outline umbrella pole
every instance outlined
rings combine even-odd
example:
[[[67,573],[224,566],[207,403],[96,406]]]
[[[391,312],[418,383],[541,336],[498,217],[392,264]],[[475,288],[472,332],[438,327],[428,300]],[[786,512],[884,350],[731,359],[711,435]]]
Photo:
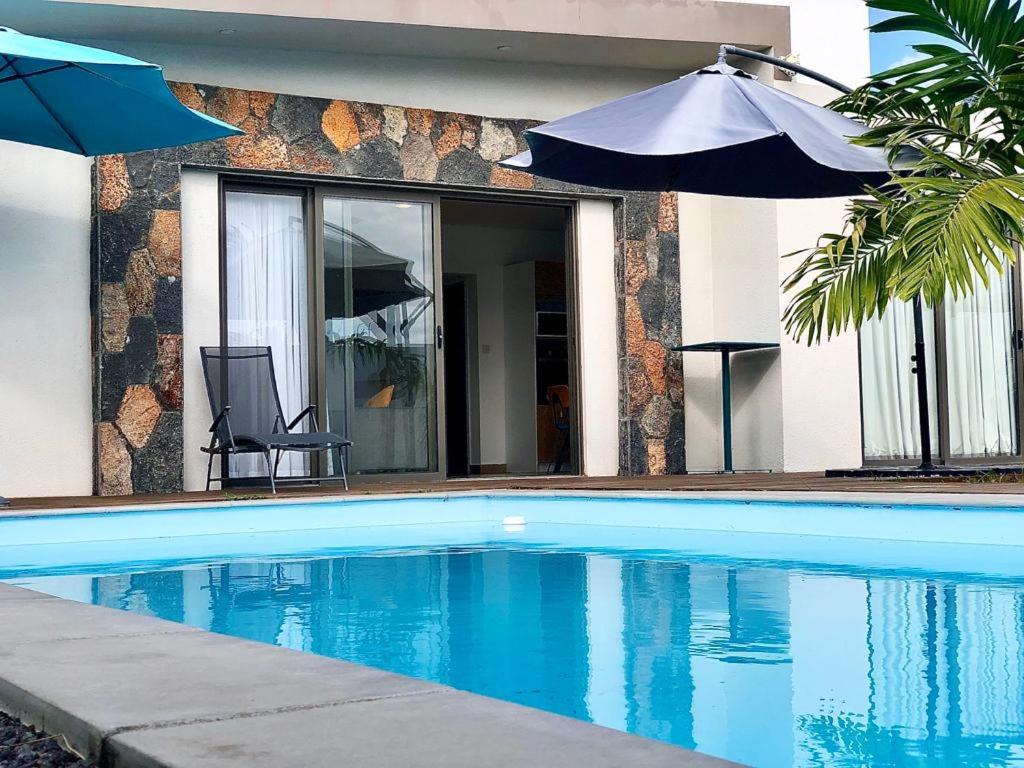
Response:
[[[935,470],[935,466],[932,461],[930,426],[930,413],[928,397],[926,361],[926,355],[922,299],[919,293],[913,300],[914,353],[911,359],[914,364],[912,371],[916,376],[918,400],[918,410],[921,453],[921,462],[919,469],[923,471]]]
[[[921,463],[917,469],[926,472],[936,470],[932,460],[930,425],[930,412],[928,396],[923,310],[921,298],[919,294],[913,301],[914,343],[914,354],[910,357],[913,364],[912,372],[916,375],[918,402],[919,429],[921,448]],[[733,55],[770,64],[781,69],[801,74],[845,94],[851,93],[853,89],[820,73],[793,62],[758,52],[729,45],[721,45],[719,52],[719,61],[724,62],[727,55]]]

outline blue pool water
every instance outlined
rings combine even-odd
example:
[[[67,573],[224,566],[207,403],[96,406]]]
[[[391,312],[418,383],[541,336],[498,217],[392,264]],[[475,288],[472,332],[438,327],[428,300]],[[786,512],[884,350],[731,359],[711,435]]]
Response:
[[[101,605],[148,614],[218,632],[388,669],[612,727],[756,766],[1024,766],[1024,572],[1024,547],[976,547],[953,571],[956,551],[947,544],[816,538],[812,536],[671,531],[658,534],[666,546],[653,548],[641,528],[617,527],[619,541],[649,542],[644,548],[583,544],[613,537],[599,526],[496,526],[487,536],[463,523],[441,536],[468,543],[396,548],[365,545],[344,551],[356,535],[350,530],[318,531],[319,549],[289,555],[259,539],[271,556],[196,557],[187,563],[168,555],[132,560],[130,555],[157,545],[125,542],[120,564],[13,566],[22,555],[0,553],[0,576],[17,584]],[[900,551],[916,564],[900,565]],[[159,545],[173,552],[174,538]]]

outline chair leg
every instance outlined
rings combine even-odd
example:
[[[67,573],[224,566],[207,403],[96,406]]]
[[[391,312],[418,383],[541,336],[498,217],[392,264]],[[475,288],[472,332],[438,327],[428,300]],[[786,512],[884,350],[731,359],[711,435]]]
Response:
[[[557,460],[554,469],[554,474],[559,474],[569,452],[569,443],[570,437],[568,431],[565,431],[558,453]]]
[[[212,467],[214,456],[215,455],[211,452],[209,457],[208,468],[206,483],[206,491],[208,492],[210,489],[212,478]]]
[[[344,455],[344,449],[341,447],[337,447],[336,451],[343,481],[343,485],[346,491],[349,489],[347,478],[346,467]]]
[[[276,474],[274,465],[271,458],[271,453],[268,449],[264,454],[269,473],[271,489],[273,494],[276,494],[275,475]]]

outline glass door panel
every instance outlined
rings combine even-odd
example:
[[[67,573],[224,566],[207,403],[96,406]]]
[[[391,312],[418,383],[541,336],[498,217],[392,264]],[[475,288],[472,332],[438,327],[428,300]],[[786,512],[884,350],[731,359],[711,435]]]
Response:
[[[955,300],[947,299],[944,303],[944,321],[949,449],[950,456],[959,458],[1015,456],[1019,451],[1017,408],[1017,363],[1013,337],[1014,323],[1013,293],[1011,287],[1012,270],[1006,268],[1002,276],[992,266],[988,269],[989,287],[977,276],[973,293]]]
[[[874,317],[863,325],[860,332],[861,378],[864,456],[866,460],[902,462],[920,458],[921,453],[917,385],[911,358],[914,348],[913,304],[906,302],[892,302],[881,317]],[[937,454],[939,427],[936,385],[935,328],[933,310],[926,307],[924,319],[930,422],[933,449]]]
[[[310,386],[309,349],[309,316],[304,199],[303,195],[236,191],[225,191],[225,267],[224,274],[226,338],[228,346],[269,346],[272,350],[277,383],[283,411],[287,419],[296,416],[309,404]],[[266,468],[262,456],[256,455],[231,456],[229,470],[232,477],[266,476]],[[278,475],[308,475],[309,459],[305,453],[282,454]]]
[[[349,469],[352,474],[439,473],[439,448],[437,418],[437,351],[435,333],[433,207],[431,203],[327,196],[323,198],[323,265],[322,276],[324,308],[326,415],[329,428],[353,440]]]

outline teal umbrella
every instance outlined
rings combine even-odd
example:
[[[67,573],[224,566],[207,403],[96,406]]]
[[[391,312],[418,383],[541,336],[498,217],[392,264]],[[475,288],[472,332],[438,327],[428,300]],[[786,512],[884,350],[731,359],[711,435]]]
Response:
[[[0,26],[0,139],[58,149],[83,155],[115,154],[194,143],[243,133],[238,128],[183,106],[168,88],[161,67],[112,52],[23,34]]]
[[[189,144],[245,133],[235,127],[184,106],[175,97],[164,80],[161,67],[112,52],[23,34],[0,26],[0,139],[57,149],[83,155],[105,155]],[[7,506],[7,500],[0,495],[0,507]]]

